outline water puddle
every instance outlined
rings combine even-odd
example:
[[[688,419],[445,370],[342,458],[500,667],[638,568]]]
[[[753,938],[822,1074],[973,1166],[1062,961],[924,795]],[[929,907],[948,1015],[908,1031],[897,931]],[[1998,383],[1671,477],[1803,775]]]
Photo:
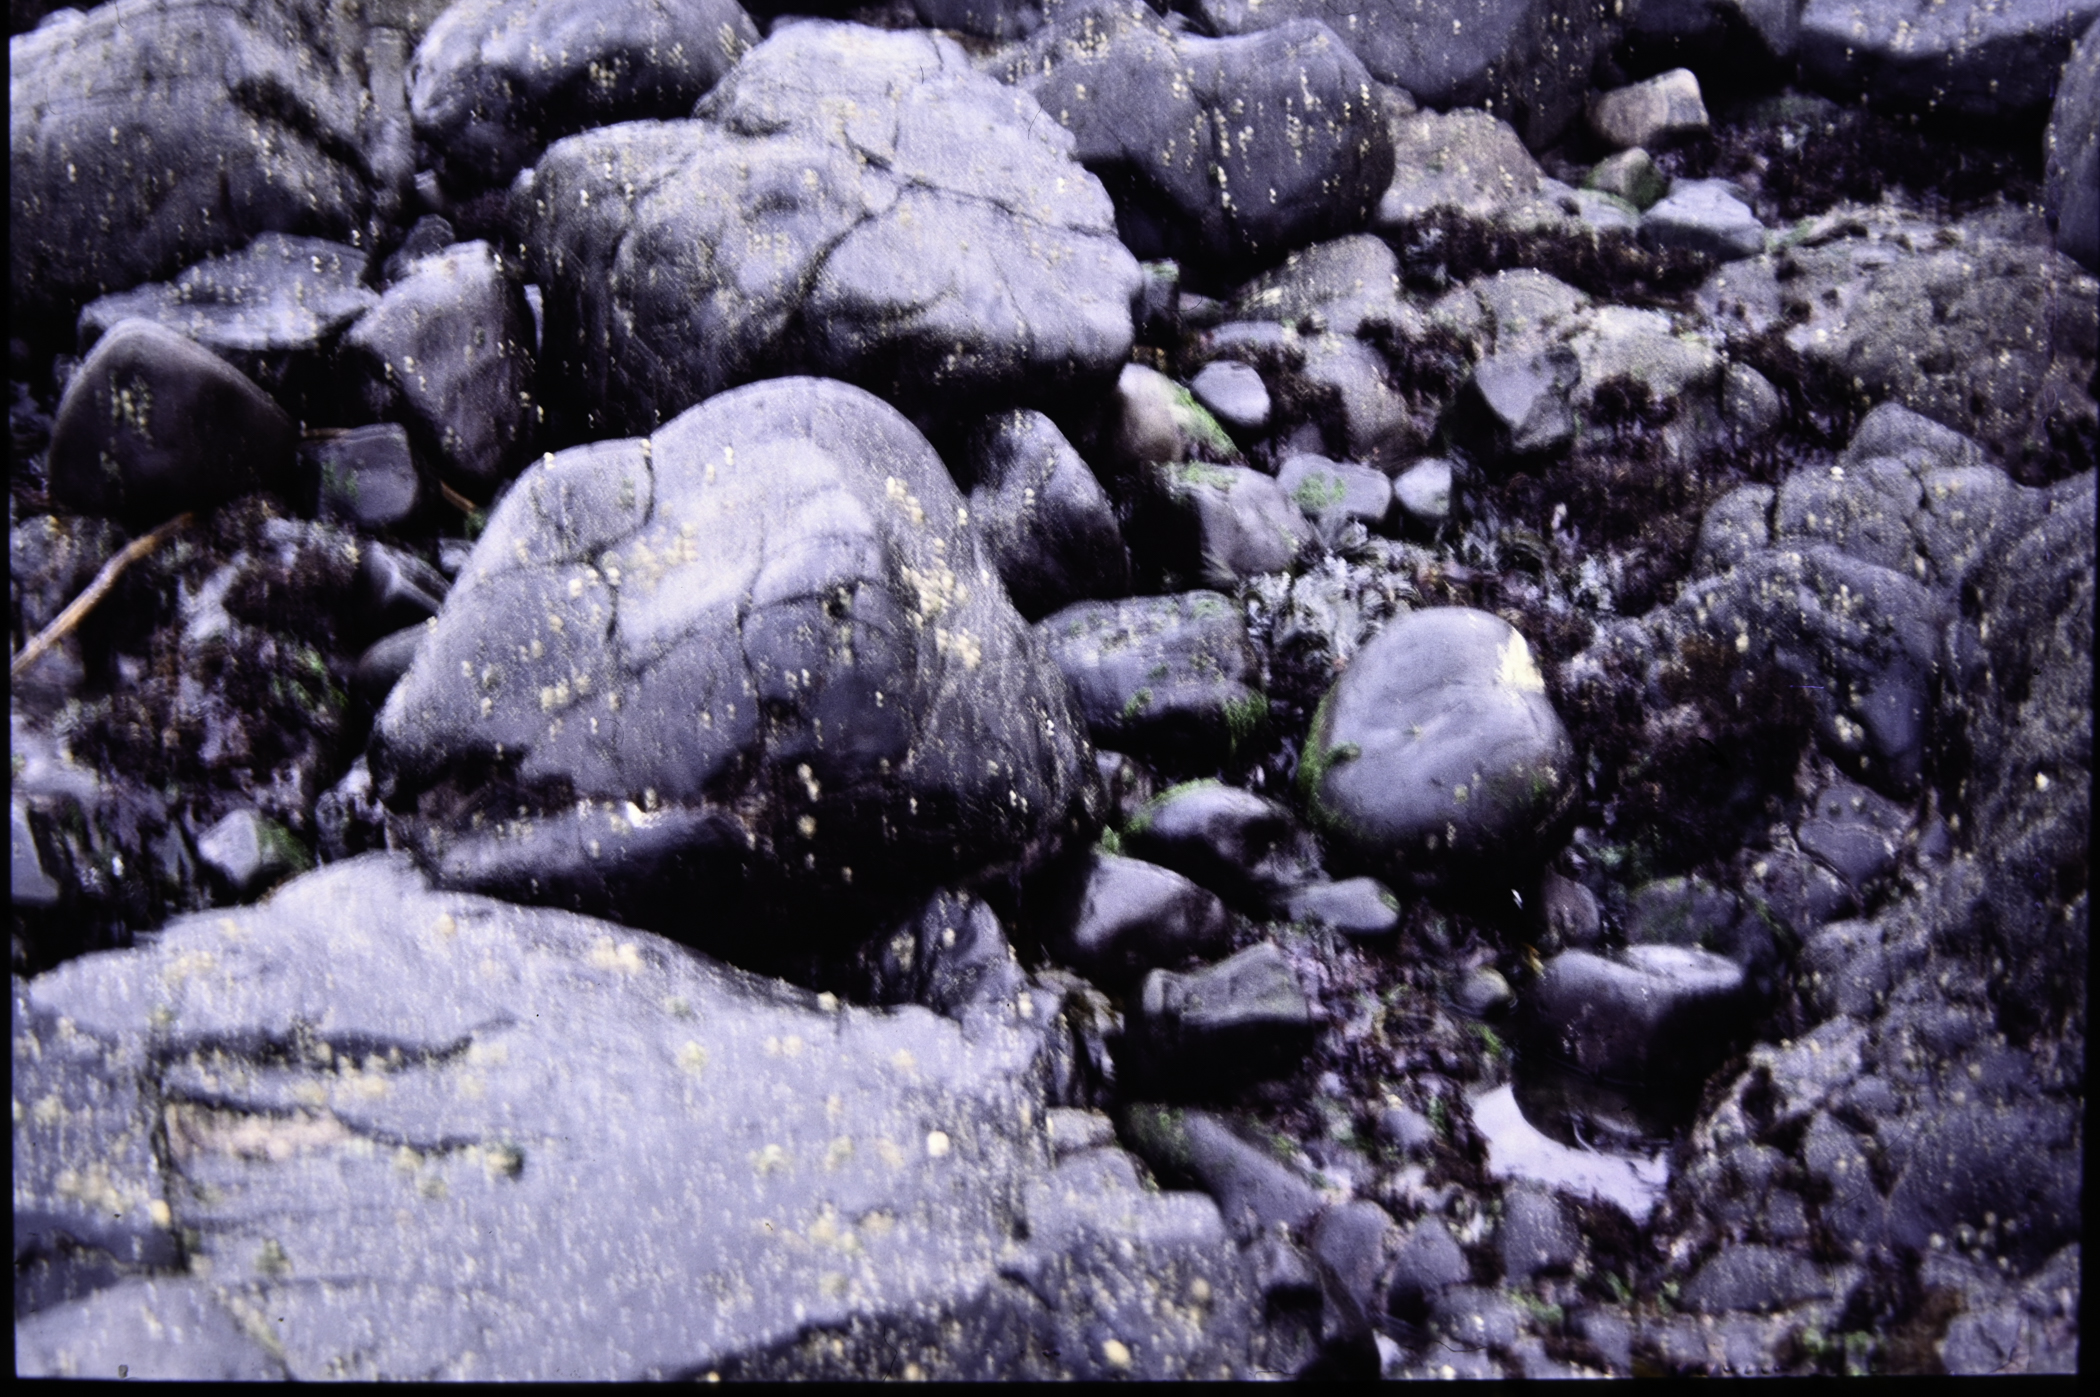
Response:
[[[1512,1086],[1504,1084],[1472,1099],[1473,1122],[1487,1144],[1487,1171],[1495,1178],[1536,1182],[1556,1190],[1616,1206],[1637,1224],[1645,1224],[1660,1200],[1668,1182],[1667,1150],[1645,1156],[1613,1154],[1567,1144],[1541,1131],[1523,1114]]]

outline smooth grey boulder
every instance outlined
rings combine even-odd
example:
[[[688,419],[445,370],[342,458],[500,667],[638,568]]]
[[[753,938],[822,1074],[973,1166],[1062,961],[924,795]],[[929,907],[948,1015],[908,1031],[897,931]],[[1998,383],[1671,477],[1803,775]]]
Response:
[[[1503,1219],[1496,1238],[1506,1280],[1520,1283],[1542,1273],[1557,1273],[1571,1268],[1580,1257],[1584,1241],[1554,1193],[1534,1185],[1518,1185],[1505,1190]]]
[[[1383,1283],[1400,1238],[1399,1230],[1385,1210],[1367,1199],[1348,1199],[1325,1210],[1312,1228],[1309,1247],[1322,1287],[1325,1304],[1323,1332],[1329,1341],[1367,1336],[1374,1322],[1383,1318]]]
[[[1689,1308],[1701,1314],[1718,1314],[1744,1310],[1760,1312],[1786,1308],[1810,1300],[1831,1298],[1836,1294],[1831,1276],[1804,1256],[1755,1243],[1732,1246],[1710,1260],[1684,1288],[1683,1299]]]
[[[367,243],[393,218],[408,187],[413,158],[401,77],[407,41],[401,30],[320,0],[120,0],[73,22],[9,38],[11,290],[15,323],[69,325],[82,303],[159,279],[272,231]]]
[[[2077,38],[2100,13],[2096,0],[2012,0],[1981,6],[1945,6],[1930,0],[1808,0],[1801,13],[1798,50],[1803,73],[1814,85],[1842,98],[1860,95],[1892,107],[1945,113],[1959,118],[2000,118],[2031,114],[2049,103],[2055,78]]]
[[[1672,877],[1649,882],[1630,892],[1622,922],[1627,945],[1671,945],[1713,952],[1741,966],[1752,994],[1767,999],[1778,989],[1785,959],[1776,930],[1737,894],[1698,878]]]
[[[720,395],[647,438],[599,443],[551,456],[527,472],[498,505],[415,663],[379,715],[370,755],[377,790],[397,810],[417,809],[424,855],[447,884],[616,913],[682,934],[707,929],[750,877],[756,908],[893,894],[914,904],[951,878],[1042,853],[1069,834],[1088,770],[1082,720],[967,529],[963,501],[931,446],[894,410],[860,389],[820,379],[780,379]]]
[[[1207,779],[1171,788],[1137,810],[1122,830],[1123,847],[1132,855],[1171,868],[1258,915],[1268,912],[1296,888],[1319,877],[1317,847],[1289,810],[1250,792]]]
[[[557,141],[511,195],[532,281],[544,288],[546,374],[561,441],[647,431],[703,398],[754,378],[816,371],[863,385],[903,405],[940,414],[1057,403],[1106,384],[1129,359],[1139,264],[1114,236],[1113,208],[1097,180],[1074,162],[1072,140],[1029,96],[976,73],[953,39],[818,21],[785,26],[745,56],[684,121],[625,123]]]
[[[1563,346],[1537,351],[1509,351],[1482,358],[1446,413],[1440,430],[1447,440],[1469,451],[1479,462],[1501,468],[1569,448],[1574,442],[1578,425],[1570,400],[1583,375],[1575,353]]]
[[[1912,817],[1901,807],[1870,790],[1839,780],[1818,794],[1811,808],[1811,813],[1796,826],[1795,835],[1801,847],[1837,872],[1854,889],[1865,893],[1896,865],[1904,850]]]
[[[1398,262],[1389,244],[1370,234],[1354,234],[1294,250],[1281,264],[1245,283],[1233,298],[1228,312],[1234,320],[1276,322],[1308,335],[1328,333],[1352,337],[1385,326],[1405,314],[1399,295]]]
[[[243,900],[262,890],[266,885],[305,868],[311,862],[303,847],[286,830],[251,807],[232,811],[197,837],[197,858],[216,876],[225,890],[237,900]]]
[[[382,533],[401,529],[415,518],[424,501],[424,489],[406,429],[398,423],[383,423],[303,440],[297,454],[303,487],[311,492],[318,518],[349,525],[368,533]]]
[[[1277,1228],[1303,1235],[1327,1203],[1305,1175],[1237,1134],[1220,1117],[1205,1111],[1138,1103],[1125,1108],[1121,1119],[1132,1149],[1167,1180],[1201,1188],[1215,1199],[1228,1228],[1243,1242]]]
[[[1113,991],[1127,990],[1152,969],[1177,969],[1191,961],[1221,954],[1229,947],[1231,918],[1216,896],[1179,873],[1149,862],[1098,852],[1091,854],[1082,873],[1076,906],[1064,923],[1046,932],[1045,946],[1057,960]]]
[[[856,999],[882,1004],[918,1004],[968,1024],[984,1012],[998,1013],[1029,986],[995,912],[977,897],[941,891],[886,939],[878,939],[863,946],[851,989]]]
[[[120,320],[137,317],[155,321],[211,350],[266,390],[292,415],[311,422],[338,421],[346,405],[333,379],[332,355],[343,331],[380,301],[362,282],[368,257],[358,248],[322,239],[266,232],[242,250],[201,261],[171,280],[100,298],[82,309],[78,324],[79,351],[84,355]]]
[[[1444,1221],[1431,1213],[1405,1230],[1395,1247],[1392,1265],[1386,1283],[1388,1309],[1399,1318],[1419,1321],[1425,1318],[1430,1302],[1445,1288],[1471,1279],[1471,1265]]]
[[[1436,108],[1481,107],[1512,123],[1533,150],[1547,147],[1582,110],[1593,63],[1617,38],[1616,10],[1598,0],[1548,4],[1548,0],[1453,0],[1427,7],[1400,0],[1377,0],[1368,4],[1318,0],[1199,0],[1198,11],[1215,33],[1244,33],[1303,18],[1325,21],[1362,60],[1373,76]]]
[[[401,421],[443,480],[472,497],[486,500],[530,456],[539,438],[542,412],[538,404],[531,315],[519,283],[485,242],[459,244],[416,262],[344,336],[341,360],[367,415]]]
[[[1190,390],[1197,400],[1230,430],[1243,434],[1257,434],[1268,426],[1271,408],[1270,396],[1258,373],[1248,365],[1222,360],[1206,364],[1189,383]]]
[[[1146,976],[1123,1045],[1122,1057],[1136,1092],[1164,1098],[1201,1097],[1290,1072],[1310,1049],[1317,1025],[1311,1006],[1283,952],[1273,942],[1260,942],[1216,964],[1187,974],[1157,969]]]
[[[1679,1088],[1695,1084],[1724,1058],[1748,1023],[1755,998],[1742,968],[1719,954],[1678,946],[1646,944],[1609,956],[1570,950],[1552,958],[1525,1001],[1528,1033],[1536,1048],[1592,1077],[1623,1085]]]
[[[1230,598],[1215,592],[1197,591],[1178,595],[1075,604],[1045,618],[1036,628],[1053,660],[1066,678],[1090,736],[1103,746],[1183,767],[1209,765],[1252,736],[1266,719],[1267,702],[1257,687],[1260,673],[1241,610]]]
[[[1449,872],[1452,861],[1492,860],[1503,865],[1534,856],[1576,780],[1573,749],[1523,637],[1499,617],[1465,608],[1437,608],[1401,617],[1365,645],[1322,701],[1299,764],[1300,797],[1316,822],[1382,878],[1433,881]]]
[[[1245,1372],[1249,1317],[1230,1242],[1213,1204],[1196,1194],[1146,1194],[1120,1152],[1092,1151],[1053,1170],[1047,1129],[1061,1032],[1055,993],[1022,994],[975,1032],[918,1007],[871,1011],[730,969],[657,937],[567,914],[431,890],[401,855],[368,855],[291,883],[263,906],[173,922],[154,949],[79,959],[26,985],[26,1003],[45,1023],[68,1019],[80,1051],[119,1055],[170,1158],[194,1187],[166,1199],[168,1222],[189,1238],[185,1273],[41,1311],[17,1337],[22,1371],[112,1374],[131,1357],[116,1300],[202,1342],[173,1371],[282,1369],[293,1377],[644,1378],[790,1369],[821,1375],[826,1354],[854,1375],[989,1377],[1103,1375],[1116,1365],[1103,1330],[1152,1377]],[[81,1171],[121,1142],[114,1120],[52,1157]],[[1208,1294],[1198,1314],[1144,1312],[1134,1293]],[[232,1339],[266,1312],[268,1343],[244,1348]],[[970,1342],[919,1348],[951,1322],[970,1329]],[[1120,1235],[1129,1242],[1119,1279],[1099,1249]]]
[[[1689,69],[1677,68],[1649,79],[1596,96],[1588,104],[1588,120],[1591,130],[1609,145],[1619,149],[1661,147],[1684,137],[1705,133],[1710,127],[1697,76]]]
[[[734,0],[457,0],[433,22],[418,46],[407,74],[408,102],[417,137],[434,156],[432,167],[454,198],[505,185],[557,138],[627,120],[682,117],[759,39],[758,29]]]
[[[259,387],[216,355],[151,320],[122,321],[104,336],[68,382],[54,421],[48,457],[49,487],[54,498],[82,512],[116,518],[136,527],[152,527],[183,511],[209,507],[261,487],[282,484],[290,478],[298,436],[296,425]]]
[[[2045,204],[2054,223],[2057,248],[2092,272],[2100,272],[2100,23],[2088,26],[2064,68],[2045,136]]]
[[[1277,486],[1312,521],[1320,536],[1331,543],[1351,520],[1373,528],[1383,523],[1392,506],[1393,485],[1384,473],[1356,463],[1337,463],[1317,455],[1301,454],[1284,461],[1277,473]]]
[[[1678,180],[1667,195],[1646,210],[1639,225],[1642,238],[1658,247],[1696,252],[1724,261],[1753,257],[1765,250],[1766,230],[1735,189],[1722,180]]]
[[[1352,939],[1374,940],[1389,936],[1398,929],[1400,918],[1398,898],[1380,882],[1364,876],[1331,882],[1321,881],[1305,883],[1282,894],[1281,914],[1291,920],[1329,928]]]
[[[1429,458],[1415,463],[1392,479],[1394,498],[1409,519],[1433,528],[1449,519],[1452,512],[1453,467],[1449,460]]]
[[[354,585],[361,625],[373,632],[384,633],[427,621],[438,614],[452,586],[442,573],[406,550],[370,541],[360,546]]]
[[[1382,196],[1372,226],[1383,235],[1403,234],[1435,216],[1483,224],[1538,195],[1547,177],[1515,129],[1492,113],[1468,107],[1441,113],[1424,109],[1394,121],[1395,156],[1393,181]]]
[[[1130,561],[1113,505],[1085,461],[1045,415],[1031,410],[1018,409],[986,421],[967,448],[970,518],[1019,613],[1031,622],[1074,602],[1127,595],[1131,584]]]
[[[1134,362],[1124,366],[1118,374],[1107,437],[1113,461],[1121,474],[1137,473],[1145,464],[1191,460],[1231,461],[1239,458],[1238,448],[1224,428],[1188,389],[1154,368]]]
[[[1227,591],[1252,575],[1287,571],[1315,537],[1302,511],[1286,497],[1274,478],[1248,467],[1194,462],[1148,464],[1133,536],[1142,540],[1141,557],[1159,570],[1169,587],[1197,586]]]
[[[1336,31],[1319,22],[1289,20],[1242,38],[1213,38],[1177,33],[1137,0],[1089,0],[1063,8],[1044,29],[1000,58],[997,69],[1074,135],[1076,157],[1103,180],[1115,200],[1118,232],[1140,258],[1169,257],[1220,275],[1242,274],[1305,244],[1359,228],[1392,176],[1391,141],[1369,74]]]
[[[429,632],[428,625],[414,624],[399,629],[374,641],[360,655],[352,670],[350,687],[352,692],[376,709],[382,706],[387,696],[411,666]]]

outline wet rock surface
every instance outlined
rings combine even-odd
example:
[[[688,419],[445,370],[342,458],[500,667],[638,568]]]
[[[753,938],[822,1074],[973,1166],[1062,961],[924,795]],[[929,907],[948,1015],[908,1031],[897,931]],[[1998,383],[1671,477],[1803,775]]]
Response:
[[[2080,1344],[2095,496],[2091,6],[1661,3],[920,0],[806,18],[719,2],[121,0],[87,12],[11,13],[10,788],[17,1371],[90,1377],[1369,1378],[2071,1371]]]

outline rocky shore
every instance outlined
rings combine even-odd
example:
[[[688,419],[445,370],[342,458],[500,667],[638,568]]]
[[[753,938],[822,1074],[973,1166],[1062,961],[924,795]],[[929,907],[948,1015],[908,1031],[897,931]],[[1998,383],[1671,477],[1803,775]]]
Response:
[[[2079,1353],[2100,292],[2100,0],[1948,7],[1929,0],[922,0],[114,0],[85,11],[11,5],[10,579],[13,1133],[18,1374],[111,1378],[1355,1378],[2075,1372]]]

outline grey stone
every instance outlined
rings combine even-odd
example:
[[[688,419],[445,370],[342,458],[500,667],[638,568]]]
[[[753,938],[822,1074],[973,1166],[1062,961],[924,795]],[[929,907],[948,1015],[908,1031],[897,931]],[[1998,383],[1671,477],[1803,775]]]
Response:
[[[1140,808],[1126,824],[1122,838],[1127,852],[1181,873],[1258,915],[1285,901],[1294,890],[1318,877],[1318,849],[1290,811],[1252,793],[1209,780],[1174,787]]]
[[[1378,940],[1397,932],[1400,922],[1399,900],[1381,882],[1365,876],[1330,882],[1311,882],[1292,889],[1283,896],[1282,911],[1289,919],[1331,929],[1351,939]]]
[[[1391,507],[1394,486],[1382,472],[1354,463],[1338,463],[1316,455],[1296,455],[1285,461],[1277,473],[1277,485],[1314,522],[1324,538],[1334,539],[1344,523],[1354,520],[1372,528],[1382,524]]]
[[[2078,1236],[2081,1192],[2079,1109],[2073,1102],[2036,1095],[2025,1081],[2004,1092],[1979,1091],[1972,1081],[1960,1102],[1946,1101],[1910,1125],[1907,1141],[1891,1141],[1890,1156],[1896,1176],[1887,1196],[1888,1237],[1896,1246],[1924,1251],[1938,1235],[1943,1246],[1956,1244],[1965,1227],[1989,1257],[2004,1256],[2015,1267],[2026,1270]],[[2001,1227],[1990,1227],[1986,1214],[1999,1218]]]
[[[1236,459],[1238,451],[1230,436],[1191,392],[1158,370],[1133,362],[1121,368],[1115,390],[1114,425],[1110,433],[1111,451],[1125,473],[1148,463]]]
[[[1555,1195],[1546,1190],[1531,1186],[1516,1186],[1504,1191],[1504,1213],[1497,1237],[1505,1279],[1515,1284],[1527,1281],[1538,1275],[1565,1271],[1574,1265],[1582,1253],[1582,1239]]]
[[[88,1379],[234,1381],[283,1380],[287,1366],[246,1328],[237,1309],[221,1300],[209,1283],[192,1277],[166,1276],[129,1281],[97,1292],[77,1303],[20,1319],[16,1331],[17,1377]]]
[[[1111,502],[1086,463],[1046,416],[1023,408],[988,420],[967,449],[972,485],[969,498],[971,518],[1018,612],[1031,621],[1078,600],[1124,596],[1131,586],[1130,560]]]
[[[1243,1241],[1281,1229],[1302,1235],[1324,1208],[1325,1200],[1301,1173],[1233,1132],[1224,1120],[1208,1112],[1135,1103],[1126,1109],[1123,1117],[1132,1148],[1166,1178],[1201,1188],[1215,1199],[1228,1228]]]
[[[995,912],[978,897],[945,891],[937,892],[920,911],[888,936],[863,945],[851,986],[856,998],[879,1004],[917,1004],[969,1024],[982,1015],[1006,1013],[1015,996],[1029,991],[1027,982]]]
[[[1426,1154],[1439,1137],[1433,1121],[1419,1111],[1403,1105],[1386,1106],[1376,1114],[1373,1130],[1380,1141],[1406,1156],[1413,1157]]]
[[[1430,1302],[1445,1288],[1471,1279],[1470,1263],[1442,1219],[1432,1215],[1424,1217],[1407,1228],[1395,1247],[1387,1288],[1388,1308],[1401,1318],[1425,1318]]]
[[[1835,1294],[1830,1275],[1803,1256],[1755,1244],[1741,1244],[1726,1248],[1708,1261],[1683,1288],[1683,1303],[1699,1314],[1717,1314],[1740,1310],[1763,1312],[1786,1308],[1810,1300],[1830,1298]]]
[[[371,643],[360,655],[352,671],[351,691],[376,710],[383,705],[386,697],[410,668],[430,632],[425,624],[413,623],[396,630]]]
[[[1859,910],[1857,894],[1823,864],[1796,850],[1784,850],[1762,855],[1750,861],[1743,883],[1744,891],[1753,897],[1798,939],[1805,939],[1818,925]]]
[[[1628,945],[1673,945],[1711,951],[1733,961],[1743,968],[1754,994],[1768,996],[1776,989],[1783,958],[1778,936],[1771,925],[1733,893],[1698,878],[1674,877],[1649,882],[1631,892],[1623,917],[1623,932]]]
[[[1230,361],[1213,361],[1202,368],[1190,382],[1190,390],[1199,402],[1230,430],[1242,434],[1258,434],[1268,426],[1271,408],[1269,394],[1258,373],[1246,365]]]
[[[416,263],[429,256],[439,254],[459,241],[453,224],[439,214],[425,214],[417,219],[405,236],[401,244],[388,258],[382,269],[381,285],[391,286],[411,273]]]
[[[1834,869],[1854,888],[1865,892],[1895,865],[1901,853],[1911,822],[1909,814],[1888,799],[1848,782],[1839,781],[1826,788],[1815,800],[1811,815],[1797,826],[1796,837],[1802,848]]]
[[[1597,163],[1585,179],[1584,187],[1617,197],[1638,212],[1643,212],[1663,198],[1668,191],[1669,181],[1659,170],[1648,152],[1637,144]]]
[[[357,380],[355,390],[371,417],[403,421],[423,456],[447,482],[474,498],[485,499],[530,456],[540,433],[541,409],[537,406],[532,321],[520,287],[486,242],[468,242],[418,261],[343,338],[344,372]]]
[[[1768,436],[1782,424],[1784,419],[1784,404],[1777,390],[1764,375],[1748,365],[1732,362],[1726,370],[1723,386],[1722,409],[1724,415],[1745,437],[1754,440]]]
[[[1126,1044],[1133,1076],[1147,1092],[1177,1096],[1198,1096],[1290,1072],[1309,1050],[1316,1026],[1309,1003],[1286,957],[1272,942],[1260,942],[1215,965],[1187,974],[1158,969],[1146,976]]]
[[[1808,0],[1801,13],[1798,49],[1804,75],[1817,86],[1839,96],[1866,95],[1887,105],[1966,118],[1993,118],[2032,113],[2049,102],[2054,77],[2071,51],[2072,43],[2100,11],[2094,0],[2016,0],[1972,11],[1953,11],[1925,0]]]
[[[1554,820],[1572,778],[1573,752],[1523,637],[1497,617],[1465,608],[1439,608],[1412,614],[1390,624],[1360,651],[1320,705],[1300,762],[1301,795],[1316,821],[1381,876],[1432,879],[1449,871],[1450,859],[1523,859]]]
[[[418,44],[407,78],[409,106],[417,136],[434,157],[432,167],[454,197],[505,185],[554,140],[585,130],[634,119],[683,117],[759,38],[757,28],[735,0],[669,0],[654,4],[595,4],[588,0],[454,0]]]
[[[1747,1023],[1753,999],[1743,968],[1718,954],[1676,946],[1636,946],[1609,958],[1585,951],[1567,951],[1549,961],[1526,1001],[1530,1037],[1546,1052],[1595,1077],[1622,1083],[1679,1084],[1696,1081],[1721,1061]]]
[[[383,634],[419,624],[437,616],[453,585],[436,569],[405,549],[369,542],[360,548],[354,590],[364,625]]]
[[[1775,542],[1799,544],[1824,542],[1858,559],[1910,575],[1917,560],[1917,545],[1909,523],[1924,507],[1923,491],[1916,473],[1899,460],[1876,456],[1825,472],[1801,471],[1788,475],[1779,488],[1772,515]]]
[[[197,857],[219,878],[236,899],[246,899],[268,884],[305,867],[311,861],[290,833],[251,808],[232,811],[197,838]]]
[[[11,800],[11,899],[14,906],[45,908],[55,905],[60,899],[60,888],[43,866],[43,857],[37,846],[26,802],[17,796]]]
[[[1332,334],[1353,338],[1406,315],[1399,298],[1398,262],[1390,246],[1382,239],[1365,234],[1356,234],[1293,251],[1279,266],[1245,283],[1234,297],[1228,312],[1234,321],[1271,321],[1307,335]]]
[[[1155,464],[1147,467],[1142,511],[1132,534],[1148,545],[1149,557],[1165,572],[1169,585],[1228,589],[1256,574],[1286,571],[1314,537],[1302,511],[1282,492],[1274,478],[1247,467],[1188,462],[1177,464]]]
[[[1514,1304],[1498,1292],[1477,1286],[1459,1285],[1443,1291],[1431,1305],[1430,1322],[1433,1330],[1461,1349],[1507,1351],[1517,1342],[1522,1328],[1522,1320]]]
[[[1309,1247],[1321,1283],[1328,1316],[1322,1326],[1329,1341],[1367,1334],[1382,1309],[1381,1285],[1399,1242],[1399,1230],[1384,1210],[1368,1200],[1352,1199],[1334,1205],[1321,1214],[1312,1230]]]
[[[385,811],[373,793],[368,761],[361,754],[337,783],[315,800],[313,821],[319,855],[322,862],[334,862],[386,847]]]
[[[2063,71],[2045,136],[2045,203],[2053,219],[2058,249],[2091,271],[2100,272],[2100,31],[2088,25]]]
[[[1411,519],[1430,526],[1440,525],[1451,517],[1453,470],[1451,463],[1440,458],[1430,458],[1414,463],[1393,479],[1394,499]]]
[[[423,488],[406,429],[397,423],[381,423],[302,443],[298,453],[301,476],[311,484],[318,517],[374,533],[400,530],[413,520],[423,503]]]
[[[1697,77],[1687,68],[1677,68],[1646,80],[1593,97],[1588,104],[1588,121],[1591,131],[1608,144],[1619,149],[1659,147],[1709,130],[1709,120]]]
[[[1330,332],[1302,341],[1303,361],[1294,377],[1302,390],[1326,421],[1323,431],[1330,449],[1353,459],[1381,464],[1422,447],[1425,437],[1408,404],[1392,383],[1384,357],[1366,342]]]
[[[1602,940],[1601,910],[1595,895],[1581,883],[1549,870],[1542,875],[1539,890],[1540,912],[1549,945],[1542,949],[1592,949]]]
[[[1214,592],[1199,591],[1170,596],[1075,604],[1044,619],[1036,628],[1051,658],[1068,681],[1087,731],[1098,744],[1180,766],[1208,766],[1257,729],[1267,705],[1257,688],[1258,669],[1241,610],[1230,598]]]
[[[378,303],[379,297],[362,283],[368,258],[360,249],[324,239],[265,232],[244,249],[196,263],[171,280],[99,298],[82,309],[78,324],[79,351],[85,355],[119,321],[133,317],[151,320],[210,349],[271,394],[292,416],[311,421],[335,421],[345,406],[332,379],[332,355],[343,331]]]
[[[1800,955],[1796,981],[1804,1001],[1825,1018],[1843,1014],[1862,1019],[1874,1016],[1894,983],[1894,962],[1885,947],[1882,928],[1872,921],[1848,920],[1826,922],[1805,939]]]
[[[1174,871],[1135,859],[1095,852],[1087,861],[1076,907],[1067,923],[1046,934],[1046,946],[1058,959],[1098,983],[1120,992],[1135,984],[1147,971],[1162,967],[1177,968],[1189,961],[1220,954],[1229,946],[1230,920],[1218,898]]]
[[[1505,121],[1486,111],[1463,109],[1443,113],[1419,111],[1394,123],[1395,161],[1393,181],[1380,200],[1374,222],[1380,233],[1399,233],[1439,210],[1479,220],[1537,193],[1545,176],[1516,131]]]
[[[1753,257],[1765,250],[1766,231],[1753,212],[1740,198],[1734,187],[1722,180],[1682,180],[1675,183],[1670,193],[1643,214],[1641,236],[1658,246],[1701,253],[1721,261]]]
[[[1468,1017],[1481,1018],[1499,1014],[1513,1002],[1513,994],[1506,978],[1491,967],[1483,967],[1463,975],[1452,991],[1452,1003]]]
[[[1482,359],[1446,414],[1442,430],[1453,441],[1471,451],[1480,462],[1505,469],[1524,460],[1564,450],[1573,443],[1578,426],[1569,400],[1582,376],[1578,360],[1570,350],[1558,347],[1543,351],[1498,353]]]
[[[204,508],[289,477],[298,438],[292,420],[250,380],[196,343],[149,320],[129,320],[112,327],[68,382],[53,425],[48,464],[51,493],[70,507],[149,528],[182,511]]]

